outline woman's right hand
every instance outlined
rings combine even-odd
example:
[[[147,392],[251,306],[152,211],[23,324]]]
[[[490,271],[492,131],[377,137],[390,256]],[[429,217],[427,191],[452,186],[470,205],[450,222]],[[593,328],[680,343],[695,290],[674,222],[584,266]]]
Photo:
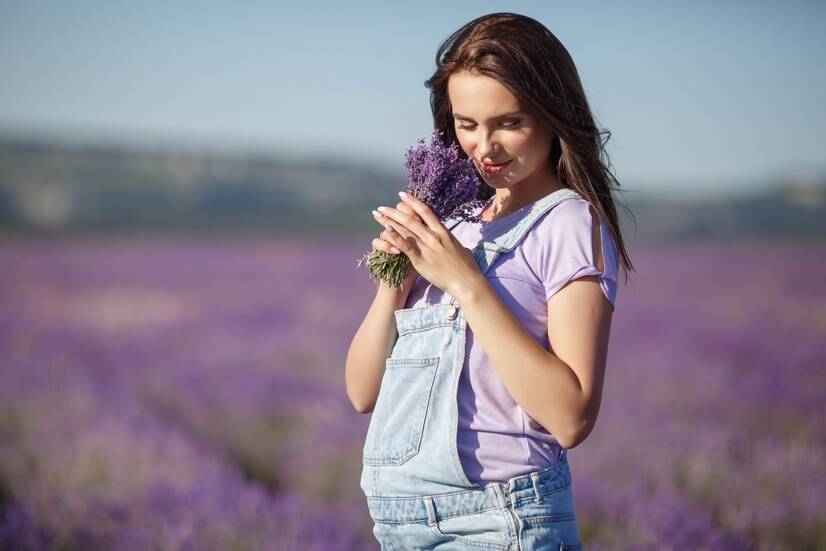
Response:
[[[388,254],[396,255],[401,253],[396,251],[388,238],[389,234],[386,228],[381,232],[377,238],[373,239],[372,246],[374,250],[381,250]],[[403,288],[401,292],[408,293],[419,274],[411,263],[408,267],[408,271],[403,281]],[[420,219],[416,212],[404,201],[399,201],[395,208],[417,219]],[[383,280],[381,285],[387,285]]]

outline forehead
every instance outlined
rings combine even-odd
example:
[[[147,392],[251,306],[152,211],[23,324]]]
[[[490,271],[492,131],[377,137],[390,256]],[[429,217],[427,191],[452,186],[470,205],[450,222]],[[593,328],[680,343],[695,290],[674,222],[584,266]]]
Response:
[[[521,109],[518,99],[496,80],[488,76],[473,74],[465,71],[451,75],[448,81],[448,94],[452,109],[456,113],[475,118],[488,118],[498,116],[499,114],[517,111]]]

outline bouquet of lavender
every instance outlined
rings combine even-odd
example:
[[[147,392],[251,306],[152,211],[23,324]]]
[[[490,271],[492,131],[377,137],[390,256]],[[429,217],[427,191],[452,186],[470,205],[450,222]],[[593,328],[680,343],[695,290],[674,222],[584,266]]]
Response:
[[[405,165],[409,183],[405,191],[425,203],[441,221],[454,217],[473,222],[478,221],[478,216],[473,214],[474,209],[485,203],[476,198],[481,183],[474,168],[472,160],[460,158],[458,144],[452,143],[449,147],[444,145],[441,138],[442,132],[436,129],[432,134],[429,147],[423,139],[417,140],[417,145],[408,149],[405,154]],[[365,264],[369,267],[371,280],[375,283],[380,278],[396,289],[400,289],[411,264],[409,259],[404,253],[390,254],[377,249],[364,255],[358,262],[357,266]]]

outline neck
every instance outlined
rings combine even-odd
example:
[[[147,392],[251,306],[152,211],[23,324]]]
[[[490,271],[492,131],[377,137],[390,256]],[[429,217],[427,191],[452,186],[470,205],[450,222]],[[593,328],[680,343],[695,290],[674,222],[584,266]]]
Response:
[[[535,202],[549,194],[565,187],[555,175],[548,174],[539,182],[529,177],[514,185],[507,188],[499,188],[491,199],[487,209],[489,217],[501,217],[516,211],[525,206]]]

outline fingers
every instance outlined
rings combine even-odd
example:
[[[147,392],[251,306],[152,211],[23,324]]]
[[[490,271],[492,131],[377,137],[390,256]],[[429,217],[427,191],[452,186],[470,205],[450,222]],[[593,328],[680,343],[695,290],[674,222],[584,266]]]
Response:
[[[409,216],[410,216],[411,220],[417,222],[422,223],[421,219],[413,208],[403,201],[400,201],[396,204],[395,209],[400,211]],[[377,222],[385,226],[389,220],[387,216],[377,212],[377,211],[372,212],[376,218]],[[376,216],[378,214],[381,216]]]
[[[431,231],[438,232],[443,226],[441,220],[435,215],[427,204],[412,195],[403,192],[399,192],[399,196],[402,198],[402,202],[408,205],[422,221]]]
[[[378,221],[384,225],[392,224],[402,239],[406,240],[414,237],[425,242],[429,239],[428,230],[419,217],[408,214],[398,209],[381,206],[374,211],[374,215]]]
[[[401,251],[383,239],[379,239],[378,237],[373,240],[373,251],[382,251],[388,254],[397,254],[401,253]]]
[[[390,219],[373,209],[373,213],[375,220],[386,228],[379,236],[379,238],[373,240],[373,245],[374,249],[379,250],[393,254],[401,254],[402,248],[398,246],[401,240],[401,236],[398,229],[398,225],[394,226],[390,223]]]
[[[410,230],[410,224],[417,224],[421,227],[423,227],[420,222],[414,222],[411,216],[394,209],[386,207],[378,207],[378,210],[374,210],[373,214],[378,222],[390,230],[390,235],[394,235],[401,240],[407,240],[418,235]],[[398,243],[393,243],[398,247]]]
[[[372,240],[372,246],[374,250],[382,251],[389,254],[400,254],[401,251],[384,238],[386,235],[386,231],[381,233],[381,237]]]
[[[433,239],[428,233],[426,226],[417,212],[411,205],[402,200],[396,204],[396,208],[379,207],[378,211],[374,209],[373,214],[378,223],[382,224],[387,229],[381,235],[382,239],[387,242],[387,246],[377,243],[379,250],[386,250],[399,251],[409,255],[413,252],[408,250],[411,238],[417,238],[427,242]]]
[[[418,215],[413,208],[403,201],[397,203],[395,208],[409,215],[414,219],[420,222],[422,222],[421,218]]]

